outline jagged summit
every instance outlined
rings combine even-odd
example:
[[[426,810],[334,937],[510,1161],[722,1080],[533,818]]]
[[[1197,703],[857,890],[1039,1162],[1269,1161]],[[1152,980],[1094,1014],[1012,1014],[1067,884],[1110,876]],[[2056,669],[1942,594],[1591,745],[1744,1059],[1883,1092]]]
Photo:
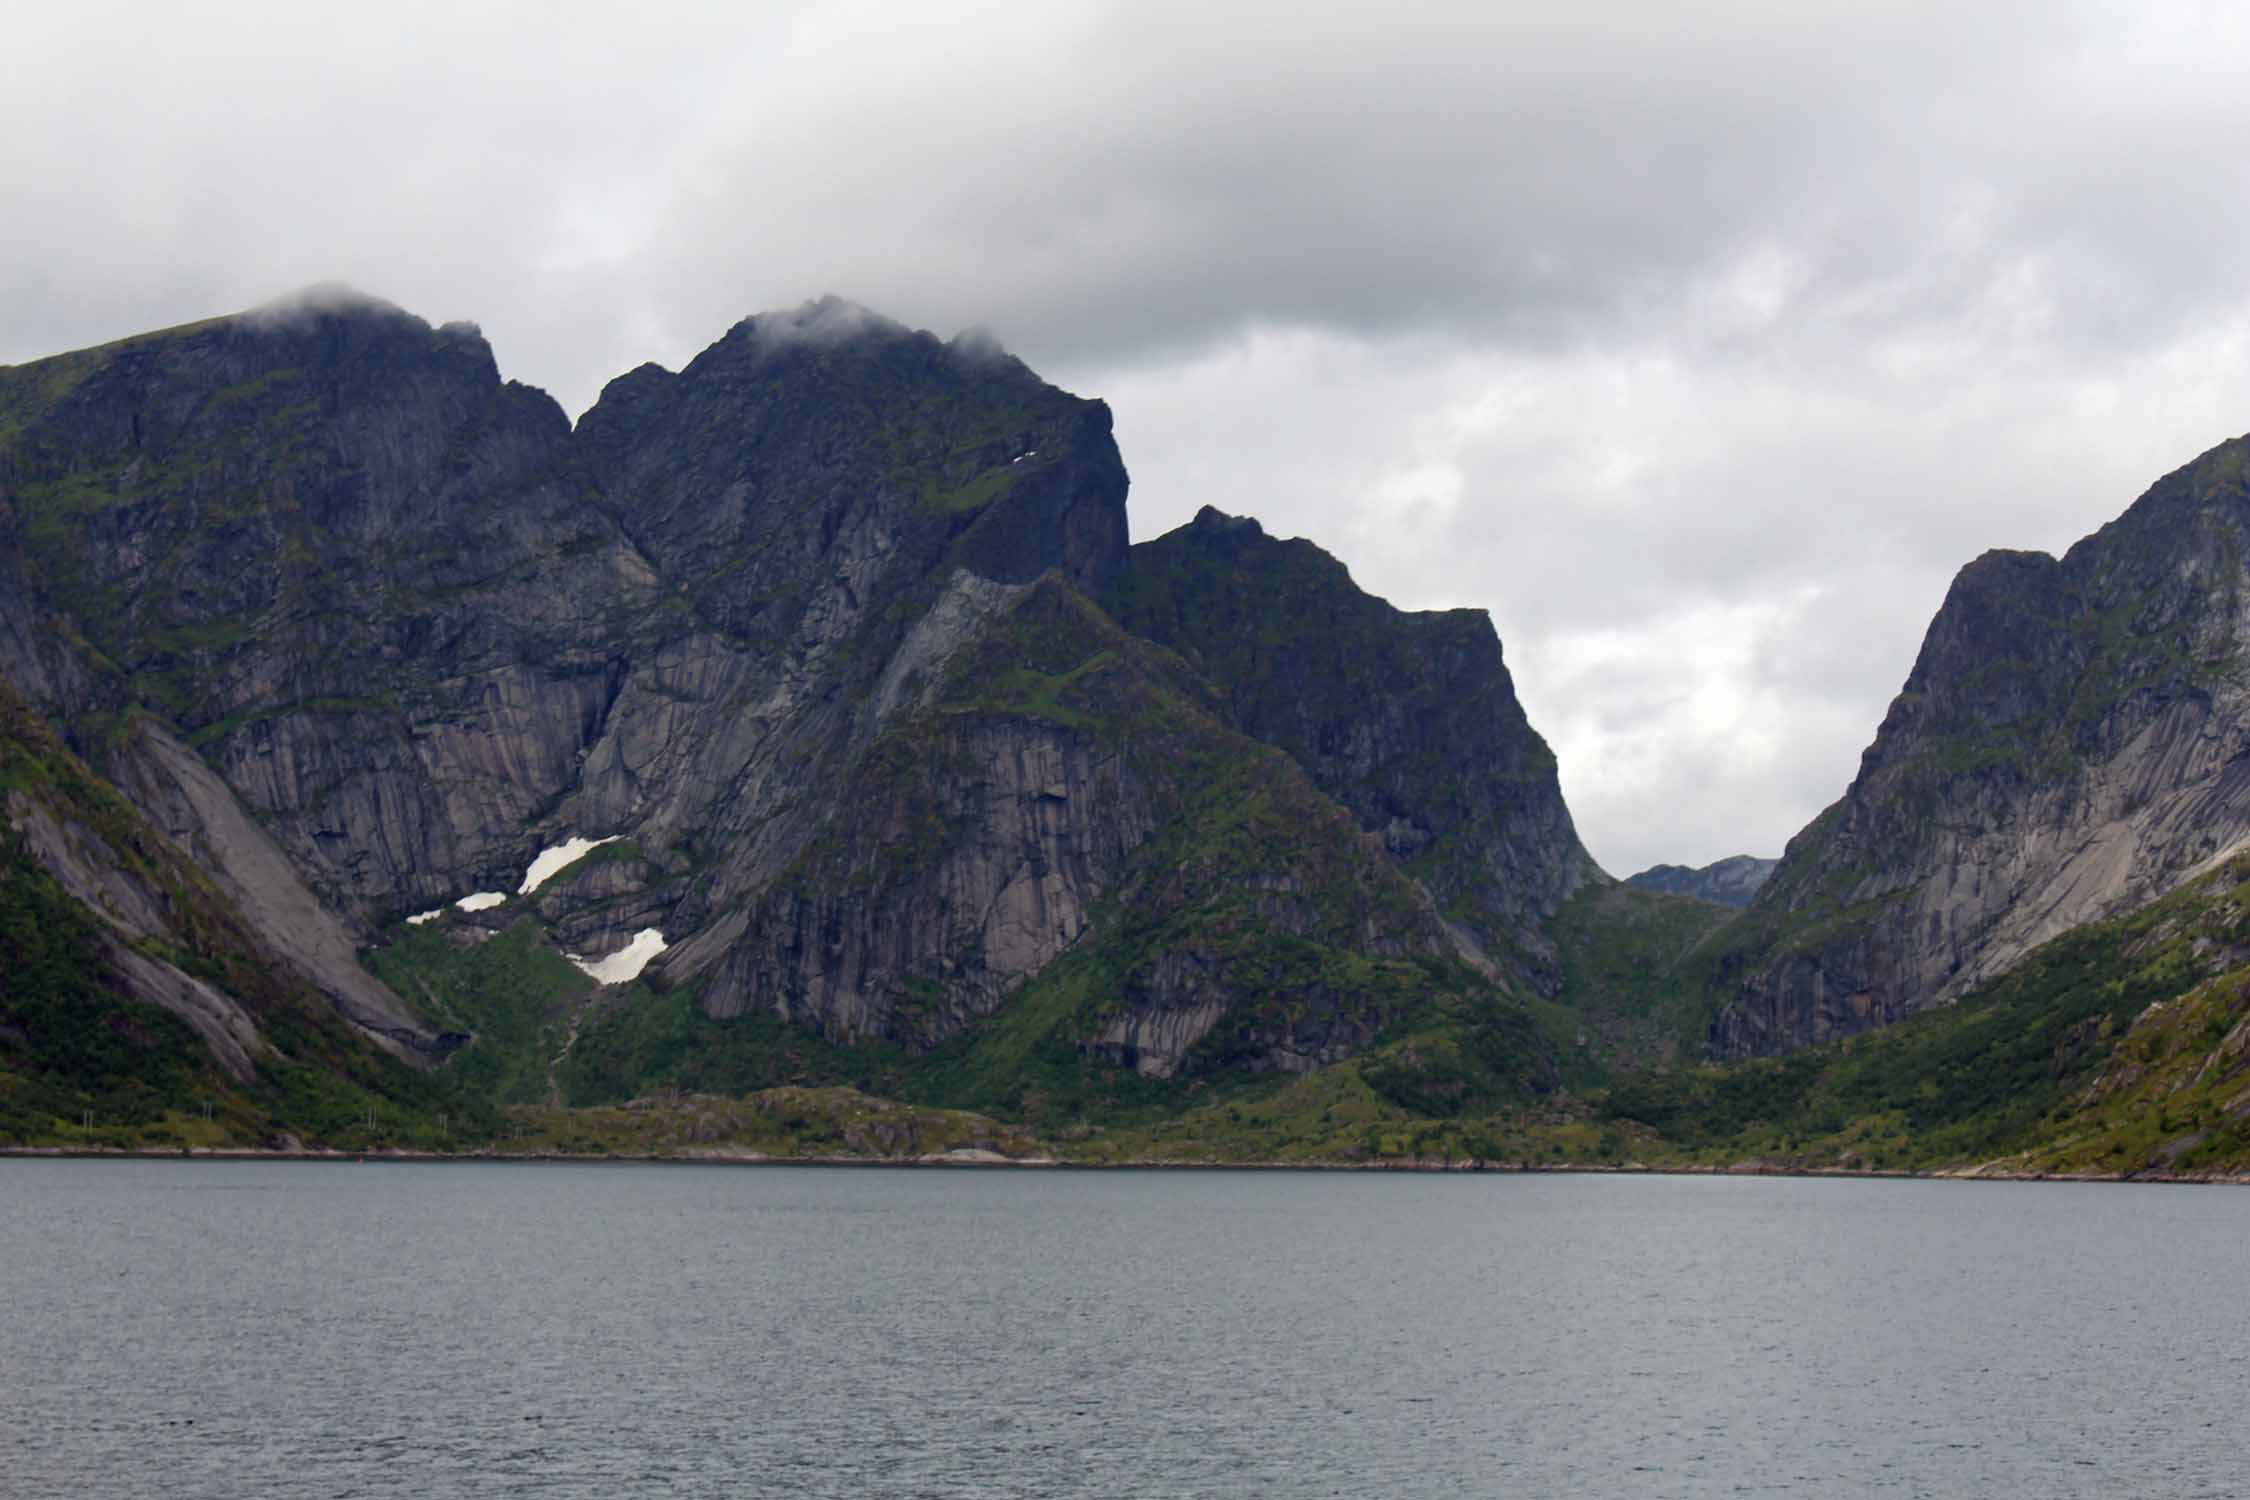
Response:
[[[748,350],[760,364],[784,359],[793,354],[808,356],[851,354],[880,359],[946,363],[977,379],[1005,379],[1043,385],[1039,378],[985,329],[964,330],[948,340],[886,316],[852,300],[830,294],[784,309],[767,310],[744,318],[704,354],[716,356],[729,349]]]
[[[1249,538],[1263,538],[1266,534],[1261,523],[1253,517],[1232,515],[1206,503],[1197,512],[1188,525],[1212,532],[1238,532]]]
[[[203,362],[213,374],[253,370],[267,360],[341,368],[365,366],[376,351],[393,360],[429,350],[453,351],[497,373],[492,351],[478,324],[460,319],[436,326],[392,302],[340,284],[318,284],[236,312],[130,335],[88,348],[51,355],[16,366],[0,365],[0,375],[36,375],[42,406],[94,375],[149,375],[188,360]],[[0,393],[0,410],[28,416],[26,394]]]
[[[234,320],[254,325],[275,326],[317,319],[324,316],[405,319],[428,327],[427,322],[393,302],[341,282],[324,282],[311,284],[261,303],[234,315]]]

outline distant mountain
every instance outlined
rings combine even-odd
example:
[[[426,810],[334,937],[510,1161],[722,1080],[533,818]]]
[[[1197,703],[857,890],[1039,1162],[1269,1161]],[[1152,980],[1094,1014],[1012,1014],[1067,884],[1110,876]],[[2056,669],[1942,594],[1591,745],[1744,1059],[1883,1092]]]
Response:
[[[1662,864],[1628,877],[1626,883],[1641,889],[1688,896],[1726,906],[1745,907],[1778,865],[1780,861],[1739,854],[1699,868]]]

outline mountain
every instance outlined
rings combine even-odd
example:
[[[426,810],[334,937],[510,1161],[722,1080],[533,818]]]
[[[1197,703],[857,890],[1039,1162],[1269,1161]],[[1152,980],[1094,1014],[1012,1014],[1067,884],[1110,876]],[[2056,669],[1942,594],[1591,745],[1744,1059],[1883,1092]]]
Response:
[[[1315,782],[1431,891],[1456,929],[1537,990],[1551,994],[1560,980],[1546,922],[1580,884],[1608,882],[1581,845],[1560,791],[1555,760],[1516,700],[1498,638],[1482,610],[1404,613],[1356,588],[1344,566],[1308,541],[1271,539],[1257,522],[1205,507],[1190,524],[1135,548],[1102,600],[1123,627],[1178,652],[1222,694],[1229,714],[1249,733],[1288,752]]]
[[[761,1151],[968,1149],[1116,1160],[1514,1160],[2215,1172],[2250,1160],[2242,976],[2250,971],[2250,682],[2242,668],[2247,439],[2207,453],[2061,558],[1995,552],[1961,572],[1851,787],[1773,862],[1742,858],[1612,881],[1587,855],[1483,613],[1394,610],[1318,548],[1208,507],[1175,532],[1128,546],[1125,469],[1103,405],[1057,390],[983,339],[941,340],[832,299],[744,320],[677,373],[648,365],[618,378],[574,427],[543,393],[503,380],[479,331],[333,290],[0,372],[0,1139],[86,1145],[264,1143],[694,1150],[730,1133]]]
[[[1627,878],[1626,884],[1643,889],[1682,895],[1728,907],[1745,908],[1778,865],[1780,861],[1739,854],[1699,868],[1659,864]]]
[[[1781,1052],[1872,1028],[1957,1000],[2063,934],[2147,903],[2220,862],[2250,839],[2250,676],[2244,668],[2249,439],[2234,439],[2160,480],[2119,518],[2057,558],[2030,552],[1990,552],[1961,571],[1927,633],[1917,660],[1845,795],[1791,842],[1779,866],[1720,944],[1710,1046],[1722,1058]]]
[[[941,341],[833,299],[745,320],[677,373],[647,365],[612,382],[574,428],[544,394],[502,379],[479,331],[329,290],[279,305],[0,371],[0,676],[26,704],[21,714],[174,860],[199,868],[259,961],[393,1061],[515,1100],[617,1098],[713,1067],[742,1083],[879,1081],[928,1097],[1024,1105],[1026,1090],[1203,1087],[1378,1055],[1384,1087],[1433,1109],[1553,1087],[1553,1052],[1511,993],[1554,986],[1542,921],[1593,869],[1481,615],[1393,612],[1307,543],[1127,548],[1124,471],[1103,405],[1058,391],[984,340]],[[11,804],[16,866],[62,882],[41,892],[107,923],[29,807]],[[1262,641],[1218,646],[1235,606],[1273,622]],[[1205,566],[1228,568],[1225,601],[1198,590]]]

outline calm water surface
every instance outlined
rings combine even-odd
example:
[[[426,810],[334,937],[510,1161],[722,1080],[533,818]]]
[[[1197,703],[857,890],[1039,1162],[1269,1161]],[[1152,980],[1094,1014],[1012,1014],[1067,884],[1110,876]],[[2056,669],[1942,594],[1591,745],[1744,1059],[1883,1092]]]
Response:
[[[11,1496],[1268,1496],[1651,1495],[2215,1496],[2241,1494],[2249,1191],[2193,1188],[1676,1178],[1032,1173],[555,1166],[0,1161],[0,1494]]]

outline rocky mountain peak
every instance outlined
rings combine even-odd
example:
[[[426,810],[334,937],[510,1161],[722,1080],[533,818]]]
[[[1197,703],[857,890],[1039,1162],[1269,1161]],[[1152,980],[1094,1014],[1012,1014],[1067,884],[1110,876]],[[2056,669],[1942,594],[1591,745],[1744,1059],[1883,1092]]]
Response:
[[[1255,518],[1231,515],[1207,504],[1200,508],[1189,524],[1196,529],[1199,536],[1215,539],[1233,536],[1246,543],[1265,538],[1266,534],[1261,524]]]
[[[1582,881],[1604,879],[1580,844],[1559,790],[1553,756],[1520,707],[1489,617],[1478,610],[1404,612],[1356,587],[1343,564],[1306,539],[1273,539],[1257,524],[1205,507],[1191,523],[1137,547],[1103,601],[1128,629],[1177,651],[1226,693],[1233,717],[1252,735],[1288,750],[1322,791],[1348,808],[1406,869],[1423,880],[1458,930],[1538,989],[1558,982],[1543,922]]]
[[[1987,552],[1959,573],[1849,790],[1794,841],[1737,932],[1712,1041],[1722,1054],[1780,1050],[1871,1027],[1958,997],[2062,931],[2147,901],[2250,837],[2250,673],[2242,666],[2250,621],[2249,441],[2235,439],[2158,481],[2121,516],[2056,559],[2037,552]]]

